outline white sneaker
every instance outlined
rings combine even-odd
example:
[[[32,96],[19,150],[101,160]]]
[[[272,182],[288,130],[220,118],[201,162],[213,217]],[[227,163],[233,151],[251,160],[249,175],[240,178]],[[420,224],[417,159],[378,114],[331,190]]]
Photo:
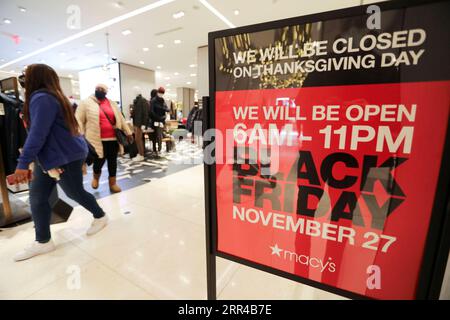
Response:
[[[48,241],[50,242],[44,243],[40,243],[36,241],[35,241],[24,249],[16,254],[13,259],[17,262],[20,261],[29,259],[35,256],[47,253],[52,251],[55,250],[55,246],[52,240]]]
[[[134,162],[140,162],[145,160],[144,156],[143,156],[139,154],[131,160]]]
[[[87,235],[90,236],[95,234],[102,230],[108,223],[108,219],[109,220],[107,215],[104,216],[104,217],[96,219],[94,219],[90,227],[87,231]]]

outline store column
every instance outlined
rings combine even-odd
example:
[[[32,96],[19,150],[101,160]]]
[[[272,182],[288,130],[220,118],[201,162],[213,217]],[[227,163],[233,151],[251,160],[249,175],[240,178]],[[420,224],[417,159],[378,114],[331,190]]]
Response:
[[[194,105],[194,101],[195,90],[190,88],[180,87],[182,88],[177,88],[177,101],[182,104],[182,107],[183,117],[187,117],[190,111]]]

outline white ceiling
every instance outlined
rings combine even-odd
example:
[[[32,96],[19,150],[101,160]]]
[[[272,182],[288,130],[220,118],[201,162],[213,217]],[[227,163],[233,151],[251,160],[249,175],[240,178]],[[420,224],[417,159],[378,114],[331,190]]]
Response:
[[[229,28],[226,24],[205,7],[199,0],[177,0],[120,22],[11,65],[2,67],[9,62],[111,19],[159,1],[160,0],[122,0],[118,1],[102,0],[0,0],[0,70],[19,72],[26,65],[43,61],[56,69],[61,76],[76,75],[78,71],[106,63],[106,32],[110,33],[110,45],[111,55],[117,57],[120,62],[157,71],[156,86],[169,84],[172,92],[178,87],[196,87],[196,77],[190,76],[197,73],[197,69],[189,66],[197,63],[197,47],[207,45],[208,32]],[[209,0],[207,1],[236,26],[241,26],[362,4],[359,0]],[[69,16],[66,12],[68,5],[79,5],[81,12],[81,29],[74,30],[67,27],[67,20]],[[185,16],[179,19],[173,19],[172,14],[184,10]],[[20,43],[16,44],[12,38],[13,34],[20,36]],[[127,36],[122,35],[122,30],[131,29],[131,34]],[[4,24],[4,18],[12,20],[10,24]],[[115,4],[120,1],[123,5],[120,9]],[[18,6],[26,8],[26,12],[21,12]],[[93,43],[93,47],[85,47],[88,42]],[[174,44],[174,40],[181,40],[181,44]],[[163,44],[165,48],[157,48],[157,44]],[[234,10],[239,10],[239,15],[234,14]],[[149,48],[148,52],[143,51],[144,47]],[[157,66],[161,66],[161,70],[157,70]]]

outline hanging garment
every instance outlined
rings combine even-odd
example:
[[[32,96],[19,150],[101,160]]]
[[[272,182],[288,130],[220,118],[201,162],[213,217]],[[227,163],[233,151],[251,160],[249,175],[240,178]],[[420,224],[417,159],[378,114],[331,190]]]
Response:
[[[12,174],[15,171],[19,154],[19,149],[23,147],[27,136],[24,124],[21,118],[23,102],[19,100],[2,93],[0,93],[0,141],[3,160],[6,175]]]

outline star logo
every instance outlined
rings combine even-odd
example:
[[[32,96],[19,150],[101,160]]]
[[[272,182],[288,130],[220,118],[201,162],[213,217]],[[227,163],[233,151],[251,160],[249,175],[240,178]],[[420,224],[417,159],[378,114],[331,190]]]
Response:
[[[273,252],[270,254],[274,255],[278,255],[276,256],[281,257],[280,253],[284,250],[282,249],[280,249],[276,243],[274,246],[270,246],[270,248],[272,251]]]

